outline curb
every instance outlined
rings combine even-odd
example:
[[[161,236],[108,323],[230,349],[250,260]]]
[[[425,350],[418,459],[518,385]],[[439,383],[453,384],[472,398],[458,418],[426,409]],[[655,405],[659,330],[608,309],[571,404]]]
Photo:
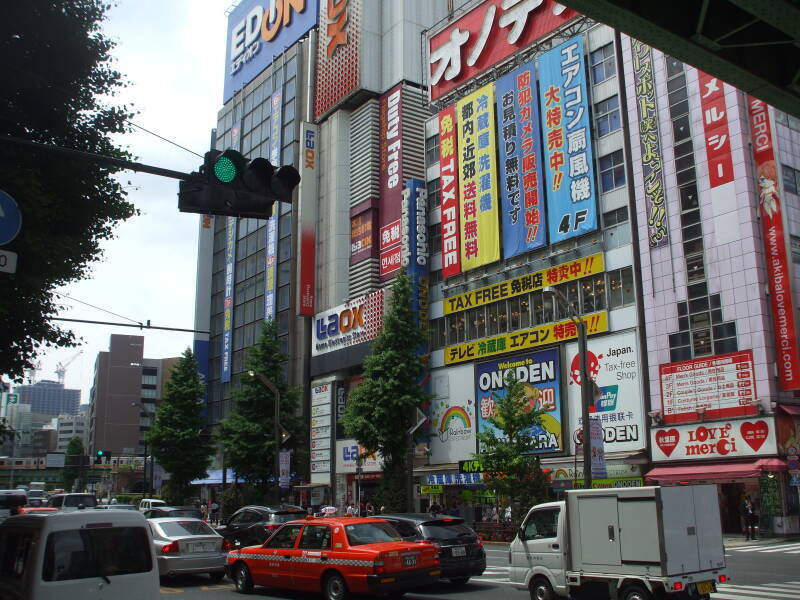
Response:
[[[724,546],[727,548],[752,547],[763,546],[767,546],[786,543],[796,543],[800,542],[800,537],[788,537],[774,538],[767,538],[754,540],[738,539],[723,540]]]

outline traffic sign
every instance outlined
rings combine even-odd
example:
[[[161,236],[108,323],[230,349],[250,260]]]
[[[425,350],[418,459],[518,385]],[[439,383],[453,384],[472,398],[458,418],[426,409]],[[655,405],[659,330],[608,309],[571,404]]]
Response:
[[[0,272],[12,273],[16,273],[17,264],[17,260],[18,254],[10,251],[0,250]]]
[[[17,204],[13,197],[0,189],[0,245],[8,244],[15,239],[21,229],[22,221],[21,213]]]

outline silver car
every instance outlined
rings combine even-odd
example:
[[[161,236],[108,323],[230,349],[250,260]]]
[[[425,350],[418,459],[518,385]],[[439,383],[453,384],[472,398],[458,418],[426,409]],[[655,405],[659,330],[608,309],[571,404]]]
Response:
[[[213,581],[219,581],[224,578],[227,552],[234,547],[202,520],[193,518],[167,517],[148,520],[152,533],[159,569],[160,576],[165,577],[183,574],[208,573]]]

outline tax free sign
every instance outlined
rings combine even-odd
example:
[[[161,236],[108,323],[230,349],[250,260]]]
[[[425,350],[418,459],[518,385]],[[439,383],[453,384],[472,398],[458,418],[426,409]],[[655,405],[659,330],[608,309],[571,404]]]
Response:
[[[273,62],[275,58],[300,39],[303,35],[317,24],[319,9],[319,0],[244,0],[229,14],[227,38],[223,103],[227,101]]]

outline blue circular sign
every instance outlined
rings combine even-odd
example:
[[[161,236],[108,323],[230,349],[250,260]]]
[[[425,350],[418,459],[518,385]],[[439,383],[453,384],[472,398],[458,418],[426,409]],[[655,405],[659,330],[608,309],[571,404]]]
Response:
[[[22,221],[22,216],[18,206],[14,198],[0,189],[0,245],[8,244],[15,239],[21,229]]]

